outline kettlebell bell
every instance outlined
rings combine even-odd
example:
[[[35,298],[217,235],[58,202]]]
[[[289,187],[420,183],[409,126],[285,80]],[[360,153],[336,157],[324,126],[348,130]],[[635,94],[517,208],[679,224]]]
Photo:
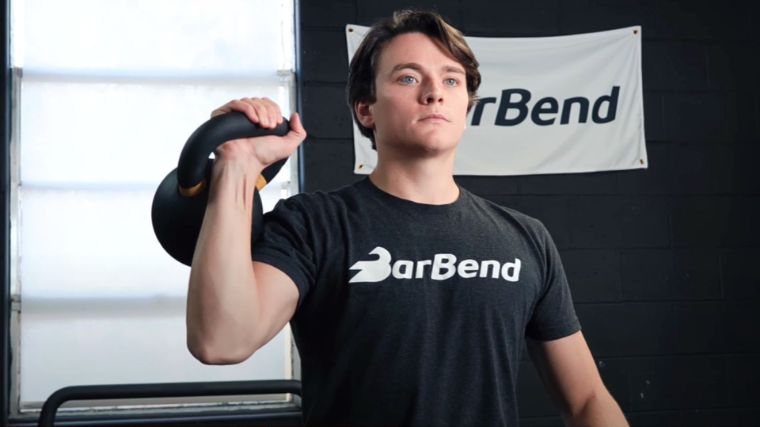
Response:
[[[213,163],[209,156],[220,144],[233,139],[272,135],[283,136],[289,132],[289,124],[286,119],[274,129],[262,128],[250,121],[245,114],[238,112],[230,112],[213,117],[204,123],[191,134],[181,152],[177,168],[173,170],[162,180],[154,195],[151,212],[153,228],[159,242],[169,255],[183,264],[190,266],[205,212]],[[254,191],[254,209],[252,217],[252,243],[259,237],[263,223],[263,213],[259,192],[280,170],[287,159],[282,159],[264,169]]]

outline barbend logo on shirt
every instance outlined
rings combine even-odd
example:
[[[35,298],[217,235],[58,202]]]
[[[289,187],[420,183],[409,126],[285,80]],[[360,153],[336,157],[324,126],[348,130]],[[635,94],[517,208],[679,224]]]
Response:
[[[445,280],[457,275],[464,279],[489,277],[495,279],[502,278],[508,282],[518,282],[521,266],[521,260],[516,257],[514,262],[501,263],[495,260],[487,260],[479,261],[471,259],[464,259],[458,262],[456,256],[452,254],[435,254],[432,259],[419,260],[415,261],[399,259],[392,262],[392,257],[389,251],[379,245],[368,254],[377,256],[377,259],[367,261],[358,261],[351,266],[349,270],[360,270],[350,279],[349,283],[373,283],[382,281],[392,275],[395,279],[418,279],[428,277],[433,280]]]

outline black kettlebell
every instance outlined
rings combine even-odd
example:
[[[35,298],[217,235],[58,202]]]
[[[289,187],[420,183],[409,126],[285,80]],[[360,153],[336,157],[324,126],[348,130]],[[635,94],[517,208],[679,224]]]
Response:
[[[209,156],[220,144],[233,139],[271,135],[284,136],[289,130],[289,125],[286,119],[274,129],[264,129],[253,123],[242,113],[231,112],[213,117],[203,124],[189,137],[182,150],[177,167],[166,176],[157,188],[152,205],[152,220],[154,231],[162,247],[176,260],[186,265],[190,266],[206,208],[213,161]],[[282,159],[264,169],[254,191],[254,210],[252,220],[252,242],[256,240],[261,230],[263,213],[258,191],[277,174],[287,159]]]

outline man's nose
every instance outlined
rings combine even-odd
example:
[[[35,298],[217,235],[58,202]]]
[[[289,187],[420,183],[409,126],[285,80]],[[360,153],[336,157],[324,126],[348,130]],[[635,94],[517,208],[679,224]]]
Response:
[[[426,105],[443,101],[443,93],[442,88],[440,83],[429,81],[423,88],[421,96],[421,102]]]

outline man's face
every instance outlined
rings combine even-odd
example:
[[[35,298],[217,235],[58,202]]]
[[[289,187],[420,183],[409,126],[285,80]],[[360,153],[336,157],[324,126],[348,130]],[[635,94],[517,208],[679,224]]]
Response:
[[[468,101],[465,68],[428,37],[420,33],[408,33],[394,37],[384,48],[379,57],[375,77],[376,100],[373,104],[357,106],[358,115],[364,126],[374,129],[378,150],[390,147],[433,154],[438,152],[455,149],[465,128]]]

